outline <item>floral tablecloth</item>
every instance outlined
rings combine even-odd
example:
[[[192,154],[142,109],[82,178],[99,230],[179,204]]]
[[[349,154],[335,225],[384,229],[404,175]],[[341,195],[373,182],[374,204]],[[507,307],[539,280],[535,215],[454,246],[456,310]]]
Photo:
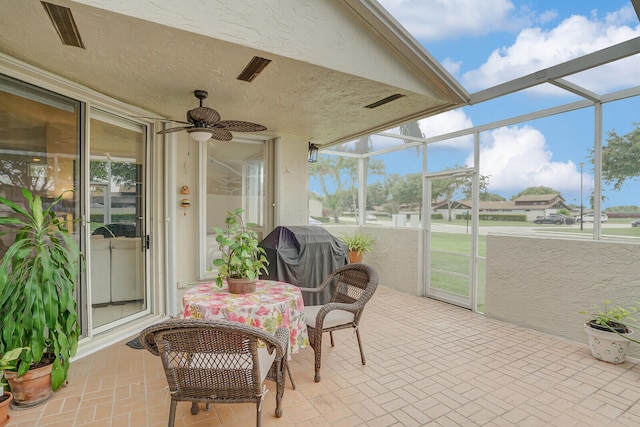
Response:
[[[220,290],[215,283],[206,283],[187,290],[183,295],[184,318],[203,319],[222,319],[233,321],[260,328],[273,334],[278,327],[287,327],[290,331],[290,355],[309,345],[304,313],[304,304],[300,290],[296,286],[283,282],[263,280],[257,282],[256,291],[250,294],[229,294],[226,282]]]

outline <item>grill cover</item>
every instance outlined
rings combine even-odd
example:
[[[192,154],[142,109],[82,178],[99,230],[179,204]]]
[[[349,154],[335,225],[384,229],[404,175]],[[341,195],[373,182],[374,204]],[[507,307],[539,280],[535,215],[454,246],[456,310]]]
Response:
[[[267,275],[260,276],[264,279],[283,281],[302,287],[318,287],[327,276],[337,269],[347,264],[348,260],[348,250],[346,245],[323,228],[319,226],[278,226],[267,236],[261,241],[260,246],[265,249],[266,257],[269,262]],[[316,294],[303,293],[304,304],[308,306],[325,304],[330,300],[332,289],[328,288],[323,292]]]

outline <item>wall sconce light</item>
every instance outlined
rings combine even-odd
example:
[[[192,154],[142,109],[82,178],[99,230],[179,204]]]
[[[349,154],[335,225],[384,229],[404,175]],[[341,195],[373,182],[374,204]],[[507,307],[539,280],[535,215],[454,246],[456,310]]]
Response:
[[[313,163],[317,162],[318,148],[317,144],[312,144],[309,140],[308,155],[308,161],[309,163]]]
[[[187,131],[191,137],[193,139],[199,142],[203,142],[206,141],[212,137],[212,136],[211,132],[204,128],[190,128],[192,129],[187,129]]]

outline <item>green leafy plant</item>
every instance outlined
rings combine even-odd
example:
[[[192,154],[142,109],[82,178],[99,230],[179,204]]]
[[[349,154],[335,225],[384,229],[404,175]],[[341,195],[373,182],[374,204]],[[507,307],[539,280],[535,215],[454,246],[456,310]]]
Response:
[[[349,235],[345,234],[339,238],[347,245],[349,251],[358,253],[363,254],[371,252],[374,244],[375,244],[375,239],[371,236],[362,234],[358,232]]]
[[[624,337],[628,340],[640,344],[640,341],[631,338],[627,335],[630,329],[637,329],[636,320],[633,315],[639,311],[638,307],[630,305],[623,306],[621,305],[613,305],[611,300],[604,300],[599,306],[595,306],[591,311],[583,310],[578,313],[588,316],[590,326],[603,330],[613,332]]]
[[[6,252],[0,266],[0,323],[2,327],[0,335],[0,354],[4,354],[14,349],[23,348],[17,360],[16,368],[19,376],[24,375],[33,364],[45,359],[49,353],[55,356],[51,373],[53,391],[59,388],[66,380],[71,357],[76,353],[80,327],[77,321],[75,289],[83,259],[77,244],[66,227],[66,221],[57,218],[53,209],[61,200],[64,193],[57,197],[49,207],[44,210],[41,198],[22,188],[22,193],[26,203],[26,209],[11,200],[0,197],[0,203],[12,211],[0,217],[0,226],[17,228],[15,239]]]
[[[250,223],[245,224],[242,218],[243,209],[237,207],[234,211],[226,211],[225,228],[216,227],[212,228],[216,235],[216,241],[223,256],[213,260],[213,265],[218,268],[218,275],[215,280],[218,287],[222,287],[223,280],[227,278],[243,278],[251,280],[256,280],[262,272],[267,272],[268,262],[265,255],[265,250],[259,246],[258,233],[247,227],[256,226]]]
[[[4,380],[3,373],[4,369],[16,370],[16,364],[23,350],[29,350],[29,347],[20,347],[18,348],[12,349],[4,353],[0,359],[0,391],[3,392],[4,388],[7,384]]]

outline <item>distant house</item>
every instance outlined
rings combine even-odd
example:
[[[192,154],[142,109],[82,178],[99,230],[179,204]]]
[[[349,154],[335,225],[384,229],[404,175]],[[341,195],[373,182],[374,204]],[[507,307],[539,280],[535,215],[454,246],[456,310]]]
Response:
[[[561,209],[572,210],[565,202],[564,198],[559,194],[544,194],[542,195],[525,195],[511,201],[481,201],[479,205],[479,213],[525,214],[528,221],[533,221],[536,217],[558,212]],[[452,213],[453,219],[458,215],[462,215],[473,208],[472,202],[468,200],[453,203],[452,208]],[[432,208],[434,212],[441,213],[445,219],[449,219],[449,213],[447,201],[440,201],[432,203]]]

